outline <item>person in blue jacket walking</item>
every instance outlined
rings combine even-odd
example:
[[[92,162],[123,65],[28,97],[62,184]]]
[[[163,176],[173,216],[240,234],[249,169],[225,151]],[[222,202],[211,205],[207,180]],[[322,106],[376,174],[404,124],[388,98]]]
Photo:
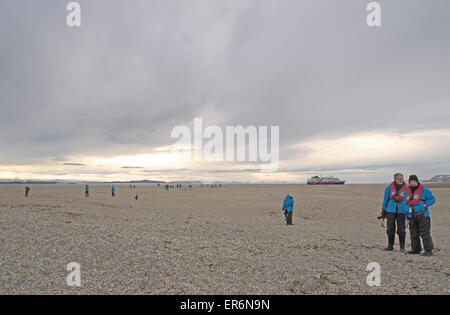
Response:
[[[89,197],[89,185],[86,184],[85,187],[85,197]]]
[[[406,203],[406,199],[407,185],[404,181],[404,176],[400,173],[396,173],[394,176],[394,181],[385,188],[382,206],[382,218],[387,217],[387,227],[386,231],[388,238],[388,246],[383,250],[388,251],[394,251],[395,235],[396,231],[399,238],[400,251],[405,251],[406,227],[406,221],[408,209]]]
[[[287,195],[283,202],[283,206],[282,209],[284,212],[287,225],[292,225],[292,221],[293,209],[294,202],[293,197],[289,194],[287,194]]]
[[[113,197],[115,197],[115,186],[112,186],[111,190],[112,196]]]
[[[422,256],[428,257],[433,256],[433,252],[434,246],[431,235],[431,222],[430,218],[429,207],[435,204],[436,200],[431,191],[425,187],[419,181],[418,177],[412,174],[409,178],[409,184],[406,196],[406,203],[410,210],[408,214],[412,250],[407,253],[410,254],[420,254],[422,249],[420,239],[421,238],[423,243],[423,247],[425,251]]]

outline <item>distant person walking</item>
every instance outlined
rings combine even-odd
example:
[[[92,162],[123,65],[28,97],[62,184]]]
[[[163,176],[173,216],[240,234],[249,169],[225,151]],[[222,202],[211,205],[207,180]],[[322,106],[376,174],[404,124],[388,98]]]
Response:
[[[409,178],[409,185],[407,189],[406,202],[410,210],[408,216],[412,250],[407,253],[410,254],[420,254],[422,249],[420,239],[422,239],[423,247],[425,251],[422,255],[428,257],[433,256],[433,252],[434,246],[431,235],[431,223],[429,209],[430,206],[434,205],[436,200],[431,191],[423,186],[416,175],[411,175]]]
[[[85,197],[89,197],[89,185],[85,185]]]
[[[284,198],[282,210],[284,211],[286,222],[287,225],[292,225],[292,221],[293,209],[294,202],[293,197],[289,194],[288,193],[285,199]]]
[[[115,188],[113,185],[111,189],[112,195],[112,197],[115,197]]]
[[[30,193],[31,189],[29,186],[26,186],[25,189],[25,197],[28,197],[29,195],[29,191]]]
[[[405,251],[406,227],[406,221],[408,209],[406,203],[406,197],[407,185],[404,181],[403,174],[397,172],[394,176],[394,180],[391,184],[387,186],[384,193],[384,197],[382,205],[382,216],[387,218],[387,227],[386,232],[388,236],[388,246],[383,250],[388,251],[394,251],[395,235],[396,231],[399,238],[400,251]]]

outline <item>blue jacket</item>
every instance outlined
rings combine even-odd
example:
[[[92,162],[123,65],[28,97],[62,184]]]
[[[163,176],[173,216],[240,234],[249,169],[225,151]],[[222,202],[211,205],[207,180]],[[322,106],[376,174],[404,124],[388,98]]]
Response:
[[[284,200],[283,203],[283,210],[288,211],[286,212],[291,212],[293,211],[293,207],[294,201],[292,197],[288,194]]]
[[[416,206],[414,206],[414,212],[424,212],[424,217],[429,217],[430,215],[429,211],[429,207],[435,204],[436,200],[431,191],[425,187],[423,187],[423,192],[422,192],[420,204]],[[408,217],[411,217],[412,211],[412,209],[409,209],[409,212]]]
[[[112,190],[110,191],[115,192],[115,188],[116,187],[112,186]]]
[[[382,209],[388,211],[386,212],[395,213],[407,214],[409,209],[408,208],[406,204],[406,189],[403,194],[404,200],[401,202],[396,202],[395,200],[391,199],[390,200],[390,196],[391,190],[390,185],[388,185],[385,190],[384,193],[384,197],[382,205]]]

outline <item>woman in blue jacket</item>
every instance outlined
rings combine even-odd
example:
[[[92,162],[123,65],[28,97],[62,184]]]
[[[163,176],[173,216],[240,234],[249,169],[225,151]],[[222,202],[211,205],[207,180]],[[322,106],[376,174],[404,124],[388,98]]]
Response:
[[[293,207],[294,201],[292,196],[288,194],[287,195],[283,202],[283,207],[282,209],[284,212],[287,224],[288,225],[292,225],[292,221]]]
[[[420,239],[422,239],[423,245],[425,251],[423,255],[428,257],[433,256],[433,252],[434,246],[431,235],[431,222],[430,218],[429,207],[435,204],[435,198],[430,190],[423,186],[416,175],[411,175],[409,178],[409,184],[406,197],[406,203],[410,210],[408,214],[412,250],[407,253],[410,254],[420,254],[422,249]]]

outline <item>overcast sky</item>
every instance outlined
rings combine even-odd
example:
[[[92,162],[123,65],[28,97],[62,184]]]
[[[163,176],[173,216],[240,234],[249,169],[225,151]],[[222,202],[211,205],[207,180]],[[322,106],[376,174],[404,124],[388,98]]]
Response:
[[[368,28],[366,5],[371,1],[355,0],[204,0],[81,1],[81,27],[67,27],[67,0],[41,1],[5,0],[0,3],[0,179],[58,179],[87,181],[116,179],[249,181],[254,182],[303,182],[313,174],[335,175],[353,182],[387,182],[395,170],[425,178],[450,172],[450,2],[446,0],[411,0],[381,1],[381,27]],[[176,141],[169,136],[176,125],[192,125],[194,117],[202,117],[204,125],[280,126],[280,167],[278,172],[266,174],[259,173],[259,163],[215,162],[194,163],[171,156],[165,149]]]

